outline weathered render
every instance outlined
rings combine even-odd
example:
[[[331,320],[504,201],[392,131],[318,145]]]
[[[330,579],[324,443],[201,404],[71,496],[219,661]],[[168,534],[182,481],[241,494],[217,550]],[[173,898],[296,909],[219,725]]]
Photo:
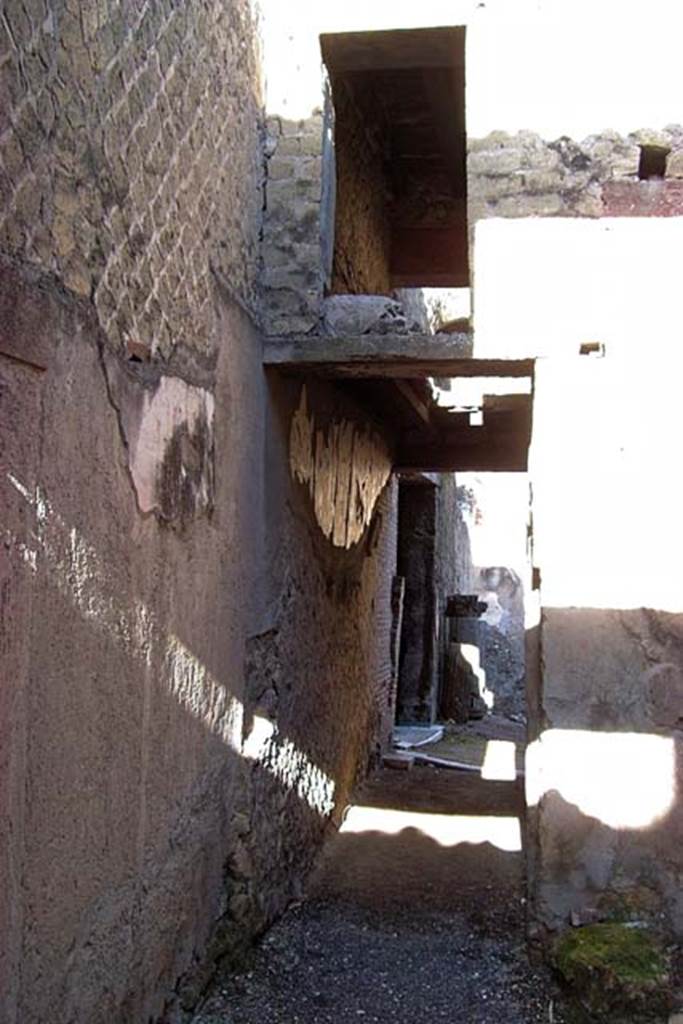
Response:
[[[683,233],[677,37],[662,35],[648,74],[635,75],[651,26],[628,36],[607,96],[601,61],[615,49],[613,24],[579,35],[573,11],[562,33],[495,19],[476,0],[298,5],[265,0],[260,24],[249,1],[7,0],[0,10],[0,387],[2,521],[0,645],[6,682],[0,693],[0,1019],[3,1024],[177,1022],[195,1003],[216,958],[239,950],[296,896],[326,832],[386,743],[395,712],[398,497],[391,471],[439,456],[431,440],[399,448],[393,407],[425,424],[424,381],[439,366],[534,375],[531,462],[537,621],[527,632],[530,745],[528,760],[530,927],[542,940],[572,925],[621,914],[681,937],[681,685],[679,495],[669,444],[679,433],[680,261]],[[351,333],[339,289],[384,291],[383,230],[377,210],[366,208],[363,267],[343,258],[362,195],[380,179],[379,160],[358,169],[357,192],[336,208],[335,165],[364,147],[360,128],[341,156],[319,35],[466,27],[467,110],[457,110],[458,138],[468,125],[467,176],[443,208],[459,216],[460,273],[472,272],[474,330],[435,337],[436,360],[413,298],[383,295],[355,308]],[[529,401],[518,408],[484,407],[484,419],[517,425],[526,448]],[[379,362],[394,390],[381,406],[372,376]],[[440,567],[441,580],[466,573],[463,552]],[[348,362],[325,379],[335,339]],[[451,468],[469,424],[440,465]],[[578,77],[572,38],[587,56]]]
[[[175,1020],[195,1003],[214,958],[241,948],[295,897],[326,830],[385,741],[390,725],[390,594],[395,562],[396,496],[390,481],[390,440],[332,386],[265,378],[257,296],[263,164],[258,43],[249,5],[6,3],[0,18],[4,96],[1,131],[0,393],[2,432],[2,739],[0,758],[0,1019],[4,1022]],[[341,547],[329,542],[315,497],[342,477],[350,482]],[[290,436],[304,402],[315,441],[304,476],[291,465]],[[338,438],[361,439],[354,456]]]

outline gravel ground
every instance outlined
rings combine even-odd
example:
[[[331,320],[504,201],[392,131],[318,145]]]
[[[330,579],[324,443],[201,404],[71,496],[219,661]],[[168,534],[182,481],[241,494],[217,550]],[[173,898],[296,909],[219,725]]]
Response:
[[[295,906],[259,942],[241,973],[220,973],[195,1020],[195,1024],[335,1024],[382,1022],[413,1024],[418,1021],[448,1021],[459,1024],[562,1024],[567,1021],[552,980],[544,970],[529,965],[524,940],[523,855],[487,842],[461,842],[448,846],[431,837],[435,815],[483,816],[485,821],[510,820],[521,810],[521,794],[517,784],[485,782],[473,774],[417,767],[407,772],[384,770],[373,777],[358,797],[363,822],[379,809],[377,823],[358,831],[343,831],[328,844],[304,902]],[[387,808],[426,816],[397,829]],[[353,825],[353,808],[346,824]]]

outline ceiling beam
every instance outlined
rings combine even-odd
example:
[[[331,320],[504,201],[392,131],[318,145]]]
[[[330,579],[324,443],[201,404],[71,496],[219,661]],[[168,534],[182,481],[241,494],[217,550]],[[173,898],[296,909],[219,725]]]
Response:
[[[265,366],[289,374],[344,378],[397,379],[435,377],[530,377],[533,373],[534,360],[481,359],[471,358],[472,340],[468,333],[430,335],[399,334],[303,338],[271,338],[265,342],[263,361]]]

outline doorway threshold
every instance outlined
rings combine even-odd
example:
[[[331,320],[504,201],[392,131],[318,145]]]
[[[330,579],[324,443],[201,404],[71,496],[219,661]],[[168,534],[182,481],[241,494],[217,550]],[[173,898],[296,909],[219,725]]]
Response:
[[[393,746],[402,750],[415,748],[437,742],[443,738],[444,728],[440,725],[429,725],[425,726],[411,725],[394,726],[393,735]]]

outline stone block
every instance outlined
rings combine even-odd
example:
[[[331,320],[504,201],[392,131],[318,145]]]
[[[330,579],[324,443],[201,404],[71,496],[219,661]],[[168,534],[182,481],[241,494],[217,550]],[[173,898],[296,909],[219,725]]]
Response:
[[[468,182],[468,199],[495,200],[503,196],[517,194],[523,190],[526,176],[524,172],[516,172],[510,175],[493,177],[482,175],[472,176]]]
[[[477,221],[494,215],[494,210],[485,199],[477,199],[473,200],[468,197],[468,222],[470,230]]]
[[[518,196],[504,197],[497,202],[494,208],[494,214],[499,216],[522,217],[552,216],[560,214],[565,208],[565,204],[561,196],[557,194],[537,195],[530,195],[523,193]]]
[[[666,176],[673,178],[683,178],[683,149],[671,151],[667,159],[666,168]]]
[[[292,213],[302,208],[301,201],[314,202],[320,198],[320,183],[301,180],[296,180],[292,178],[284,181],[274,181],[269,183],[267,187],[267,202],[269,208],[282,209],[291,209]]]
[[[669,132],[648,128],[642,128],[630,134],[628,138],[639,146],[644,146],[644,145],[663,148],[667,149],[671,147],[671,136]]]
[[[488,150],[480,152],[471,152],[468,156],[468,175],[482,174],[492,176],[508,175],[521,169],[523,162],[523,151],[518,148],[501,148],[494,150]]]
[[[322,157],[317,156],[305,157],[296,161],[295,176],[300,179],[318,183],[322,177]]]
[[[381,296],[359,295],[336,295],[327,297],[323,304],[323,324],[325,333],[335,336],[357,336],[365,334],[379,334],[404,332],[408,329],[405,314],[401,305],[394,300]]]
[[[638,146],[633,146],[623,145],[614,150],[610,163],[610,169],[613,177],[632,177],[637,176],[639,168],[640,156],[640,150]]]
[[[292,247],[288,246],[279,246],[270,242],[266,242],[262,248],[262,256],[263,264],[266,269],[286,266],[290,266],[293,258]]]
[[[402,770],[406,771],[411,769],[414,765],[415,759],[413,755],[406,752],[393,751],[384,755],[382,759],[382,763],[384,767],[397,770]]]
[[[301,154],[308,156],[322,156],[323,142],[322,129],[318,133],[314,133],[307,134],[298,140]]]
[[[552,169],[550,170],[540,170],[524,171],[523,176],[524,190],[533,193],[547,193],[557,191],[563,183],[563,173],[558,170]]]
[[[602,197],[602,190],[599,185],[595,185],[580,194],[573,204],[573,210],[578,216],[595,217],[599,217],[603,215],[604,209]]]
[[[472,138],[467,138],[467,144],[468,154],[491,150],[511,145],[516,141],[516,137],[504,131],[497,130],[480,139]]]
[[[311,279],[311,275],[305,271],[289,264],[278,267],[266,268],[263,278],[263,282],[266,288],[272,289],[289,288],[296,292],[303,291],[314,283]]]
[[[263,321],[265,332],[272,336],[305,335],[312,332],[318,325],[318,317],[311,314],[307,316],[298,315],[284,316],[279,311],[275,310],[264,314]]]
[[[551,148],[540,140],[539,142],[525,148],[526,164],[535,171],[550,171],[557,168],[561,165],[561,159],[557,150]]]
[[[301,139],[297,137],[291,138],[281,138],[277,140],[276,147],[274,151],[278,156],[298,156],[302,154]]]
[[[294,159],[278,156],[272,158],[268,164],[268,177],[269,181],[277,181],[294,178],[296,165]]]

